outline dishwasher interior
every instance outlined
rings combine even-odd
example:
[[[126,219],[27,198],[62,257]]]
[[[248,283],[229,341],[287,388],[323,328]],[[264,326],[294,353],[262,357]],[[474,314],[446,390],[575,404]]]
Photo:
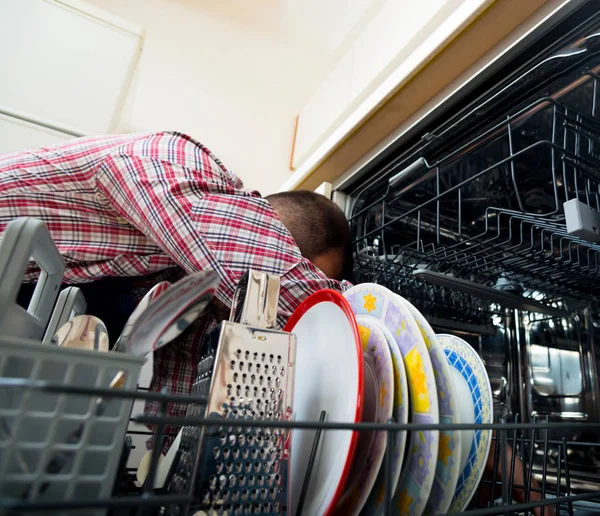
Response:
[[[565,472],[558,457],[566,452],[572,490],[600,490],[600,439],[582,423],[600,421],[598,367],[600,316],[600,226],[593,220],[586,234],[572,230],[572,206],[596,218],[600,209],[600,17],[596,8],[569,31],[564,22],[558,39],[546,39],[545,50],[521,59],[503,79],[466,99],[455,113],[424,127],[416,137],[390,152],[371,170],[342,191],[351,223],[355,256],[354,281],[380,283],[412,301],[437,331],[458,334],[470,343],[484,359],[491,382],[497,414],[508,421],[516,416],[524,423],[545,421],[561,423],[548,432],[550,445],[533,439],[536,445],[520,452],[534,463],[533,475],[547,485],[565,483]]]

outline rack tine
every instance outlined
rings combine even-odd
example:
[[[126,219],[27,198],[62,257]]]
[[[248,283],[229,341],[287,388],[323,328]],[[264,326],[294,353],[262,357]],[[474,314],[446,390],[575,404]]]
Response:
[[[513,497],[513,492],[514,476],[516,459],[517,447],[517,431],[515,428],[513,431],[512,447],[511,454],[510,477],[508,488],[508,499],[510,503],[512,503]],[[514,422],[517,423],[519,422],[519,417],[517,413],[514,418]]]
[[[565,493],[567,496],[571,496],[570,476],[569,469],[568,459],[567,446],[566,438],[563,437],[563,442],[562,446],[564,455],[565,477],[566,486],[565,489]],[[569,516],[573,516],[573,506],[572,502],[568,502],[568,508]]]
[[[300,497],[298,503],[297,511],[295,516],[301,516],[310,481],[318,447],[320,440],[322,431],[322,427],[319,427],[316,431],[305,475],[302,486]],[[323,423],[328,413],[323,409],[320,414],[319,422]]]
[[[531,436],[529,454],[529,465],[527,475],[527,480],[525,488],[526,497],[526,501],[529,502],[530,500],[531,485],[532,481],[533,467],[534,454],[535,450],[536,430],[534,427],[531,432]],[[537,423],[537,416],[534,416],[533,421],[535,423]]]
[[[495,490],[497,482],[497,476],[499,464],[500,455],[500,440],[497,431],[494,431],[493,434],[495,440],[494,447],[494,456],[492,478],[491,489],[490,504],[493,505],[495,498]],[[506,471],[503,472],[503,476]]]
[[[502,460],[502,501],[503,505],[507,505],[511,503],[511,501],[508,496],[509,484],[506,480],[507,480],[508,471],[507,456],[507,430],[500,430],[501,442],[501,455],[500,459]],[[505,419],[501,417],[500,422],[502,423],[506,423]]]
[[[544,435],[544,443],[543,466],[542,481],[541,492],[541,496],[542,500],[545,499],[546,489],[546,480],[548,457],[548,436],[549,430],[545,428]],[[544,516],[545,512],[545,506],[541,506],[541,516]],[[547,415],[545,418],[545,423],[549,423],[549,418]],[[533,464],[531,464],[529,468],[533,469]]]
[[[557,490],[556,497],[559,498],[561,497],[561,484],[562,480],[561,476],[562,456],[562,446],[560,443],[558,446],[558,453],[557,476]],[[557,503],[556,508],[556,514],[560,514],[560,503]]]
[[[392,499],[393,495],[391,483],[391,474],[393,459],[393,446],[394,432],[390,429],[387,433],[387,442],[385,458],[385,466],[384,481],[385,489],[384,498],[385,502],[384,509],[384,514],[387,515],[392,514]],[[387,423],[394,424],[394,418],[390,418]]]
[[[522,474],[523,484],[521,487],[525,495],[525,484],[527,476],[527,471],[525,466],[526,462],[525,458],[526,454],[525,437],[524,439],[523,431],[521,431],[520,440],[521,444],[520,455]]]

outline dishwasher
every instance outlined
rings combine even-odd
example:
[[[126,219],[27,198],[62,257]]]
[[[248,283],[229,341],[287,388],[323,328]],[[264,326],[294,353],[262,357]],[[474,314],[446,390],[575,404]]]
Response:
[[[483,359],[492,384],[495,416],[517,428],[496,439],[497,448],[507,439],[514,452],[532,466],[527,480],[537,479],[544,494],[589,493],[589,499],[600,499],[600,440],[594,423],[600,422],[599,359],[600,309],[600,2],[573,2],[546,21],[489,70],[405,129],[395,141],[335,182],[333,198],[345,211],[351,223],[355,260],[354,281],[379,283],[409,299],[424,314],[438,333],[451,332],[465,338]],[[508,497],[515,486],[512,475],[493,487],[495,497]]]

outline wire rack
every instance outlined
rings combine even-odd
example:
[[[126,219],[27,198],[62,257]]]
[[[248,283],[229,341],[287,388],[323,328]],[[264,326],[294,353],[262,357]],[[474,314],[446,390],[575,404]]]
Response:
[[[411,299],[427,312],[433,314],[452,312],[470,320],[498,312],[502,307],[485,296],[474,299],[474,290],[449,288],[449,277],[509,292],[554,308],[597,301],[600,291],[599,245],[567,233],[563,204],[573,198],[596,210],[600,209],[600,122],[596,117],[595,95],[590,114],[585,114],[551,97],[539,98],[431,164],[422,156],[399,170],[390,170],[384,181],[364,190],[355,202],[351,219],[356,255],[356,280],[381,283]],[[429,278],[416,274],[416,270],[428,270],[447,277],[443,285],[432,283]],[[589,89],[596,95],[598,77],[594,72],[583,76]]]
[[[560,435],[574,427],[592,432],[600,430],[600,423],[572,424],[550,422],[546,419],[523,425],[517,417],[507,417],[489,425],[443,425],[390,424],[261,421],[237,420],[231,422],[232,427],[277,428],[288,430],[299,429],[317,429],[313,449],[317,451],[322,432],[328,431],[353,430],[361,432],[384,431],[392,437],[395,432],[427,430],[461,431],[470,429],[494,430],[488,470],[465,514],[482,515],[536,512],[540,514],[573,514],[579,510],[598,510],[599,505],[589,505],[595,500],[600,500],[600,491],[584,479],[574,477],[570,467],[572,454],[598,448],[598,443],[568,440]],[[164,490],[153,489],[160,446],[153,448],[152,467],[143,486],[136,483],[133,471],[125,467],[130,441],[128,437],[124,443],[120,466],[112,496],[94,500],[89,499],[49,502],[27,500],[1,499],[0,506],[2,514],[46,513],[62,510],[72,510],[81,515],[84,510],[105,509],[110,515],[157,515],[176,508],[176,514],[193,514],[202,505],[196,494],[196,486],[192,482],[187,493],[174,495]],[[198,427],[220,424],[221,420],[199,417],[170,417],[165,415],[168,403],[207,403],[205,398],[188,396],[138,392],[117,391],[108,389],[68,386],[37,381],[23,381],[0,379],[0,390],[15,388],[70,396],[87,396],[159,402],[163,410],[156,416],[134,415],[133,421],[153,426],[153,443],[163,443],[165,439],[165,428],[176,426]],[[227,508],[229,514],[258,514],[255,502]],[[398,514],[398,509],[392,506],[392,494],[389,489],[385,492],[386,514]],[[392,456],[388,449],[382,466],[386,475],[390,475]],[[310,460],[304,483],[309,479],[314,463]],[[293,487],[305,491],[301,485]],[[280,513],[287,513],[284,505]]]

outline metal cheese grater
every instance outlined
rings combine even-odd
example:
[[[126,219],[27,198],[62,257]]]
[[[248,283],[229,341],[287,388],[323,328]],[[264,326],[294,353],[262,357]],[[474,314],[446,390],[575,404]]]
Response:
[[[292,416],[293,389],[296,342],[294,335],[273,329],[276,321],[280,280],[278,276],[250,271],[240,283],[237,290],[230,319],[211,335],[198,366],[198,375],[193,387],[194,395],[207,395],[207,404],[189,406],[187,416],[207,416],[224,419],[222,425],[207,427],[184,427],[180,448],[181,459],[169,486],[170,492],[181,494],[192,491],[200,504],[192,509],[226,514],[280,514],[287,511],[289,434],[286,430],[264,427],[236,427],[227,425],[228,420],[290,420]],[[178,510],[169,510],[169,514],[179,514]]]

